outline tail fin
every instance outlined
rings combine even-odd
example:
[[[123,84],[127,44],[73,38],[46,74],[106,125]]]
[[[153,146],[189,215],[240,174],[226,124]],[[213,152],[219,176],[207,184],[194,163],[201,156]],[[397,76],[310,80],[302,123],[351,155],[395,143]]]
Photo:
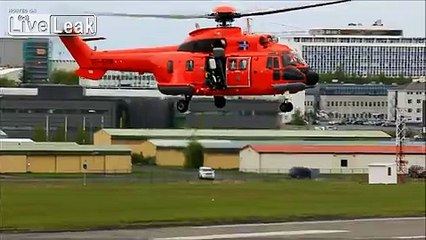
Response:
[[[91,61],[91,57],[94,52],[81,38],[76,35],[68,35],[62,34],[64,35],[60,35],[60,39],[71,54],[78,64],[80,68],[76,72],[79,76],[90,79],[98,80],[104,75],[106,71],[102,69],[94,69]]]

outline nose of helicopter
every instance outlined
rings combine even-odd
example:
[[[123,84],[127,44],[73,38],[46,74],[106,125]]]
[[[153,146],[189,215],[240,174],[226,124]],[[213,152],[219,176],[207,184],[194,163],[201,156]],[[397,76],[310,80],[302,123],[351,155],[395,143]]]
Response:
[[[316,85],[319,81],[319,74],[314,71],[311,69],[307,69],[306,74],[306,83],[309,85]]]

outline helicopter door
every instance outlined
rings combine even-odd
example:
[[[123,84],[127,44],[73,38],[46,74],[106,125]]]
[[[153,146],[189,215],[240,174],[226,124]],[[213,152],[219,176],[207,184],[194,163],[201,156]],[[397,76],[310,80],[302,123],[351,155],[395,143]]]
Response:
[[[227,87],[249,87],[250,85],[250,74],[251,58],[249,57],[228,57],[227,60]]]

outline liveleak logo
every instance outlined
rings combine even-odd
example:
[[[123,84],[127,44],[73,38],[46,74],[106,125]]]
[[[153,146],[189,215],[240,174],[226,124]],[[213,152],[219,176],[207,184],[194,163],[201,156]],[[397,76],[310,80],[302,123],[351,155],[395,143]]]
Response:
[[[97,29],[97,20],[95,15],[63,15],[41,14],[13,14],[9,16],[8,23],[8,33],[12,36],[49,36],[63,33],[87,36],[92,36],[96,35]]]

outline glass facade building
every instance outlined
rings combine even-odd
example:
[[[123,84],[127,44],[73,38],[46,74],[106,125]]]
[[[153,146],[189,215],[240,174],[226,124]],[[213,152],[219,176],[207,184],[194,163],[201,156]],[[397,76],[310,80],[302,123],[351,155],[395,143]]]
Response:
[[[41,39],[28,39],[24,41],[23,48],[23,61],[24,63],[23,80],[24,83],[47,83],[49,78],[50,68],[49,60],[51,52],[52,47],[50,39],[43,38]]]

